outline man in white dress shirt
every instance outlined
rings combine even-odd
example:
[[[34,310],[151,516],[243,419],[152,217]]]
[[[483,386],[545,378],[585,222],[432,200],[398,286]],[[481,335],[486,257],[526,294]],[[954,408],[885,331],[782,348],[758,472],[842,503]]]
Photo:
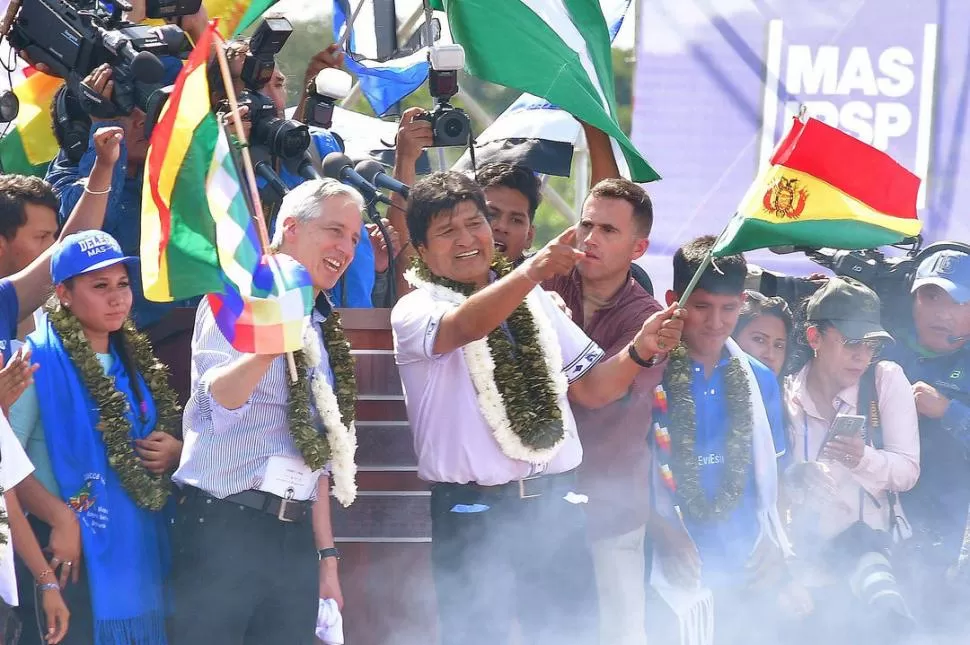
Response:
[[[237,353],[219,330],[207,300],[198,309],[192,345],[192,388],[184,419],[184,446],[180,466],[172,478],[182,489],[173,542],[173,593],[176,604],[172,642],[188,645],[263,645],[267,643],[312,644],[319,598],[333,598],[342,606],[329,508],[329,469],[310,470],[291,435],[289,375],[286,356]],[[311,275],[315,295],[332,287],[352,260],[359,235],[363,199],[355,190],[330,179],[306,182],[287,194],[280,208],[272,248],[299,261]],[[310,392],[317,390],[313,382],[320,378],[332,390],[334,378],[321,329],[328,311],[313,311],[313,335],[322,359],[307,369]],[[317,432],[325,432],[333,449],[332,428],[324,426],[315,395],[310,395],[311,419]]]
[[[408,229],[421,261],[407,276],[416,290],[400,299],[392,313],[395,355],[403,385],[421,479],[431,482],[432,564],[438,601],[441,645],[499,644],[508,642],[512,620],[517,619],[530,645],[597,642],[597,597],[582,505],[585,499],[576,485],[575,470],[583,458],[568,399],[594,409],[623,397],[642,368],[654,364],[678,344],[682,324],[675,304],[649,318],[626,350],[603,362],[603,351],[580,330],[537,285],[556,274],[567,274],[583,255],[572,246],[576,233],[570,229],[515,269],[502,259],[493,265],[495,251],[482,188],[460,173],[436,173],[414,186],[408,208]]]

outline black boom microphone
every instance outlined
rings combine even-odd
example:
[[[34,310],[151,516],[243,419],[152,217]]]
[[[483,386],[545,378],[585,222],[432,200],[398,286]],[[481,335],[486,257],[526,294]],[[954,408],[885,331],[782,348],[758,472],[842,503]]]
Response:
[[[324,175],[356,188],[364,197],[368,201],[375,201],[391,205],[391,200],[380,192],[377,188],[358,173],[354,168],[350,158],[339,152],[331,152],[323,159],[322,166]]]
[[[356,172],[360,175],[367,181],[378,188],[390,191],[399,194],[405,199],[409,199],[410,187],[387,174],[383,166],[377,161],[371,159],[367,159],[357,163],[355,167]]]

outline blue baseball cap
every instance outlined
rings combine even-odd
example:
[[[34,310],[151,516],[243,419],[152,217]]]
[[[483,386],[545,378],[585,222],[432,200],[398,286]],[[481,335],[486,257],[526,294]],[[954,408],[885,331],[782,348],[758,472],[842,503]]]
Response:
[[[930,255],[921,262],[916,272],[912,288],[912,292],[925,285],[936,285],[943,289],[959,303],[970,301],[970,255],[956,250],[946,249]]]
[[[119,244],[110,234],[96,230],[88,230],[69,235],[59,243],[53,253],[50,264],[52,283],[58,284],[76,276],[108,267],[118,263],[132,264],[138,262],[139,258],[124,255]]]

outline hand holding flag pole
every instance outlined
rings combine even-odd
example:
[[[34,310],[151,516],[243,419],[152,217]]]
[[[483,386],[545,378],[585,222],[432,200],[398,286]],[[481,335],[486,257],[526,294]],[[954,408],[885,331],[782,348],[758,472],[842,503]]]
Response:
[[[248,144],[239,113],[239,106],[235,94],[232,90],[234,86],[226,55],[223,46],[226,42],[216,29],[214,33],[216,37],[215,49],[224,86],[227,90],[227,97],[235,135],[240,144],[242,160],[250,195],[250,201],[254,206],[251,215],[256,221],[262,253],[269,247],[269,239],[266,225],[256,207],[260,204],[259,195],[253,165],[249,151]],[[287,352],[286,355],[290,378],[293,383],[297,383],[298,375],[293,352]]]

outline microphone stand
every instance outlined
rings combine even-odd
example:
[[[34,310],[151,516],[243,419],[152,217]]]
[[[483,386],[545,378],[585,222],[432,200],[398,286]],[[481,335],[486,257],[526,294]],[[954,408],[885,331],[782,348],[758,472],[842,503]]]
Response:
[[[367,200],[366,205],[367,216],[370,221],[376,225],[384,240],[387,248],[388,260],[388,264],[387,273],[389,277],[389,282],[383,303],[385,307],[392,307],[396,301],[396,259],[390,236],[377,210],[377,205],[378,201],[375,196]]]

